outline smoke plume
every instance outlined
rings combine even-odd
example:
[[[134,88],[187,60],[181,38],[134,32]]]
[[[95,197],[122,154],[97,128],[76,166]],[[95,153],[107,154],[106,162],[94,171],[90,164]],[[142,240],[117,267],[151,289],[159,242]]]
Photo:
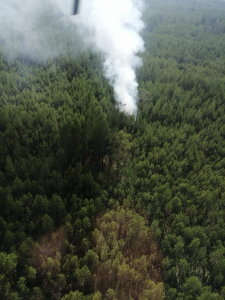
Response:
[[[120,102],[124,111],[130,113],[136,113],[137,87],[138,85],[136,80],[135,69],[141,65],[141,60],[137,55],[144,50],[144,43],[140,35],[140,31],[145,27],[141,18],[143,6],[142,0],[85,0],[81,1],[80,14],[76,20],[91,29],[92,42],[104,55],[104,65],[105,75],[109,80],[114,89],[116,99]]]
[[[141,19],[143,5],[142,0],[80,0],[80,14],[75,16],[71,16],[73,0],[0,0],[0,50],[11,59],[20,58],[24,58],[38,61],[42,61],[56,56],[60,54],[68,53],[73,47],[72,55],[81,53],[85,36],[86,45],[93,47],[102,53],[104,61],[104,67],[105,75],[109,80],[114,89],[116,99],[120,102],[122,109],[126,112],[131,113],[135,113],[136,109],[137,91],[137,83],[135,73],[135,69],[142,64],[138,54],[144,50],[144,44],[139,32],[143,29],[144,25]],[[82,42],[78,38],[78,34],[82,38]],[[66,47],[70,43],[70,48]]]

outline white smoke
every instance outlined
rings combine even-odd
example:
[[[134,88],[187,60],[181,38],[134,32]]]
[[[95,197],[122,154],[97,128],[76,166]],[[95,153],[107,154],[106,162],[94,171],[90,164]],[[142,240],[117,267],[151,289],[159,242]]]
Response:
[[[145,27],[141,19],[143,6],[142,0],[80,0],[80,14],[72,17],[71,13],[74,1],[75,0],[0,0],[0,46],[11,59],[21,57],[39,61],[62,54],[67,53],[66,45],[69,39],[73,40],[74,53],[78,53],[81,42],[77,42],[77,28],[79,28],[89,45],[93,46],[104,55],[104,65],[105,75],[109,80],[114,89],[116,99],[121,103],[123,110],[129,113],[135,113],[136,109],[136,103],[138,92],[135,71],[137,67],[141,65],[141,60],[137,55],[144,50],[144,43],[140,35],[140,31]]]
[[[58,55],[67,53],[66,45],[69,39],[67,38],[76,40],[72,31],[71,13],[72,5],[73,0],[0,0],[0,44],[1,50],[9,59],[25,58],[37,61],[42,61],[54,57]]]
[[[140,35],[141,30],[144,28],[144,24],[141,18],[143,6],[142,0],[81,0],[80,14],[77,19],[78,22],[88,27],[92,33],[92,43],[103,53],[105,58],[104,65],[105,75],[109,80],[114,89],[116,99],[121,103],[124,111],[130,113],[136,112],[136,102],[138,93],[137,89],[138,85],[136,80],[135,69],[141,65],[141,60],[137,54],[144,51],[144,42]]]

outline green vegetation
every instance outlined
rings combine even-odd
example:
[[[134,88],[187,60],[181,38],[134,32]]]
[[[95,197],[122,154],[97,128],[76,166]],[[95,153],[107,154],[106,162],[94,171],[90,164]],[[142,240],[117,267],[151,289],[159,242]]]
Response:
[[[4,300],[41,299],[117,300],[136,299],[219,300],[225,299],[225,48],[225,5],[223,1],[161,1],[149,1],[145,16],[146,27],[143,33],[147,49],[143,56],[143,67],[137,71],[140,96],[137,118],[123,114],[113,97],[113,90],[103,76],[100,57],[90,51],[76,57],[65,55],[39,63],[23,59],[9,62],[2,53],[0,61],[0,296]]]
[[[91,252],[87,252],[87,260],[91,258],[91,261],[95,268],[94,277],[96,292],[94,298],[102,293],[104,299],[122,299],[126,300],[133,299],[146,299],[159,300],[164,299],[164,293],[162,281],[162,258],[161,253],[154,240],[154,235],[152,231],[149,227],[145,219],[135,212],[127,208],[123,208],[117,207],[117,209],[112,210],[104,214],[102,218],[98,219],[94,233],[95,253]]]

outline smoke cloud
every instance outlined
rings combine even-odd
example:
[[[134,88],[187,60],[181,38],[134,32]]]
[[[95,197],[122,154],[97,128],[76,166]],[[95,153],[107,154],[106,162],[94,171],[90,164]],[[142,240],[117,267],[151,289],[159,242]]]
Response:
[[[109,80],[114,89],[116,99],[119,101],[123,110],[128,113],[135,113],[138,92],[135,71],[141,64],[141,60],[138,55],[140,52],[144,51],[144,43],[140,35],[141,30],[145,27],[141,19],[143,6],[142,0],[80,0],[80,14],[76,16],[71,16],[73,0],[0,0],[0,45],[1,51],[11,59],[19,58],[21,57],[37,61],[41,61],[58,55],[67,53],[73,49],[71,55],[81,53],[84,45],[84,36],[87,46],[94,48],[102,53],[104,61],[104,67],[105,75]]]
[[[74,55],[78,50],[78,46],[81,43],[77,43],[76,26],[72,23],[71,16],[72,4],[73,0],[0,0],[0,42],[1,52],[10,59],[14,59],[21,58],[41,62],[49,58],[52,58],[58,55],[68,53],[68,41],[73,44],[74,50]]]
[[[137,89],[138,85],[136,80],[135,69],[141,65],[141,60],[138,56],[138,53],[144,51],[144,43],[140,35],[141,30],[144,28],[144,24],[141,18],[143,6],[142,0],[88,0],[81,1],[80,14],[76,21],[87,26],[92,33],[92,42],[104,55],[104,65],[105,75],[109,80],[114,89],[116,99],[122,104],[122,109],[128,113],[136,113],[136,102],[138,93]]]

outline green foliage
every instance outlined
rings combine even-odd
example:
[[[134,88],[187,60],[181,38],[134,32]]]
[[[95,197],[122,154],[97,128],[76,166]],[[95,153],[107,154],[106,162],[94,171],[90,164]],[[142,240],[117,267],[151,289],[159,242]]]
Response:
[[[16,276],[17,260],[17,256],[14,254],[8,254],[1,252],[0,253],[0,292],[3,298],[3,299],[7,299],[13,291],[15,287]]]
[[[66,295],[61,299],[64,300],[86,300],[91,298],[84,297],[81,292],[75,291],[77,292],[71,292],[67,295]]]
[[[100,55],[88,51],[73,57],[71,47],[78,47],[78,41],[68,42],[68,33],[59,35],[70,54],[37,63],[21,56],[21,60],[8,62],[2,53],[0,57],[0,295],[2,300],[25,299],[131,299],[156,299],[216,299],[221,300],[225,298],[225,201],[225,139],[225,51],[225,26],[224,3],[218,0],[212,1],[149,0],[145,8],[144,18],[146,26],[142,33],[145,42],[146,52],[142,54],[143,66],[136,71],[139,85],[138,117],[127,116],[119,110],[109,83],[104,79]],[[150,224],[142,217],[143,211]],[[153,249],[159,249],[158,257]],[[147,247],[152,255],[146,254]],[[0,46],[0,53],[6,51]],[[132,292],[136,286],[137,294]],[[54,30],[60,30],[58,24]]]
[[[122,207],[119,207],[106,213],[102,217],[97,220],[96,228],[93,234],[95,245],[95,252],[97,256],[95,259],[95,285],[96,289],[99,293],[95,294],[95,298],[100,297],[100,293],[106,299],[164,299],[163,283],[160,283],[161,277],[161,260],[160,251],[154,241],[154,236],[145,219],[138,214],[128,208]],[[99,263],[97,259],[99,257]]]

